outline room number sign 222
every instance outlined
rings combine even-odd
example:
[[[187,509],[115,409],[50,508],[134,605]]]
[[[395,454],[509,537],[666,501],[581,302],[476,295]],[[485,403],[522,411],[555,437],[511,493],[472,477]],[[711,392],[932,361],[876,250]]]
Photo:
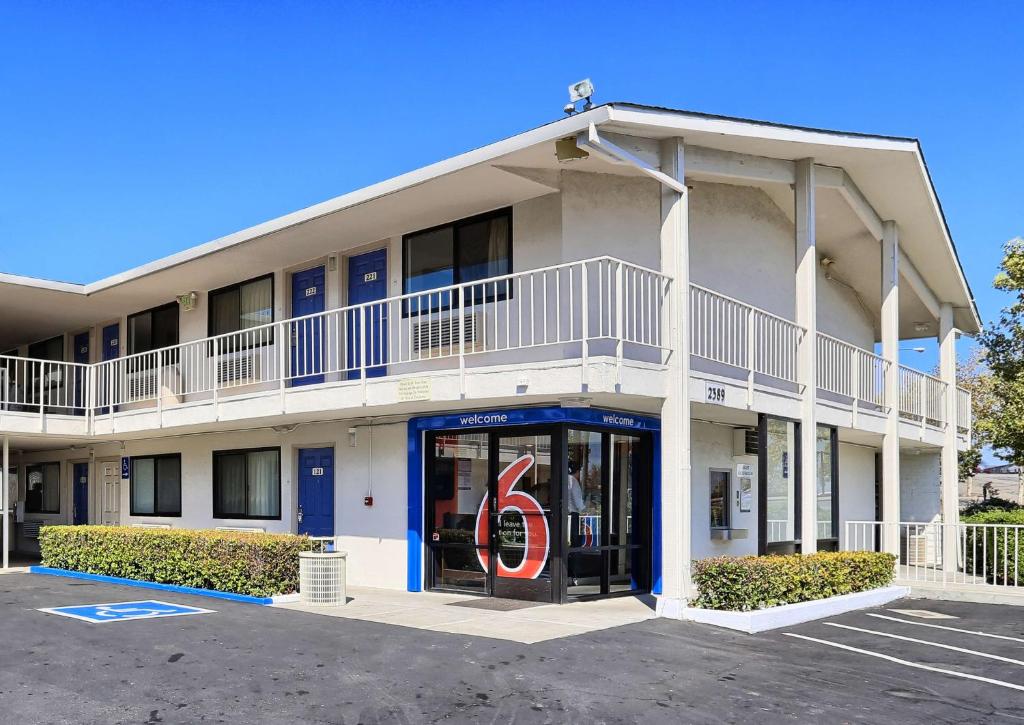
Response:
[[[726,399],[726,390],[725,386],[708,383],[706,386],[706,402],[714,404],[724,404]]]

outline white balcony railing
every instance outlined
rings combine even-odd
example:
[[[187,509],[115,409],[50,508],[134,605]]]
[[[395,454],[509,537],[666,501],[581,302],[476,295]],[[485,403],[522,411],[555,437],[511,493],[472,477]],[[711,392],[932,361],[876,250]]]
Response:
[[[903,581],[950,585],[971,585],[1020,589],[1024,583],[1024,525],[951,523],[886,523],[871,521],[848,521],[846,527],[843,548],[849,551],[880,550],[887,533],[899,545],[897,578]],[[944,544],[950,545],[947,553]]]
[[[214,398],[243,389],[257,391],[313,383],[359,380],[385,375],[458,366],[462,374],[475,356],[518,351],[515,356],[504,355],[502,362],[524,362],[552,357],[542,349],[555,349],[558,359],[578,355],[585,362],[591,354],[607,354],[622,362],[624,357],[662,363],[667,353],[666,335],[670,280],[661,273],[607,257],[601,257],[402,295],[286,320],[99,363],[91,367],[92,410],[102,414],[153,404],[162,407]]]
[[[0,355],[0,411],[45,412],[82,415],[87,411],[90,370],[90,365],[69,362],[51,361]]]
[[[672,312],[669,278],[655,271],[605,256],[408,294],[277,322],[90,365],[0,356],[0,411],[105,415],[147,406],[163,407],[208,400],[239,392],[259,392],[321,382],[363,381],[378,376],[458,367],[464,387],[466,369],[489,357],[486,363],[515,363],[598,355],[613,357],[620,368],[625,358],[661,364],[671,352],[667,333]],[[740,373],[748,388],[748,402],[752,404],[755,384],[797,389],[797,352],[806,332],[792,321],[698,285],[690,285],[690,339],[692,356]],[[938,428],[946,425],[944,382],[902,365],[894,372],[880,355],[819,332],[816,342],[818,395],[841,398],[857,409],[887,410],[895,403],[902,418]],[[957,430],[970,434],[970,393],[957,390]],[[898,374],[899,400],[886,401],[884,382],[888,374]],[[589,365],[581,365],[584,385]]]
[[[889,367],[889,363],[876,354],[819,332],[817,342],[817,380],[819,389],[861,403],[881,409],[885,407],[884,392],[885,376]]]

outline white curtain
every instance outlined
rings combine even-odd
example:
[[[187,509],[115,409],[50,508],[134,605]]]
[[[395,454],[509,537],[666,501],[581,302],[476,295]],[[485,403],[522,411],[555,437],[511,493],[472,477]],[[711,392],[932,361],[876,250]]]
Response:
[[[240,289],[240,329],[245,329],[273,322],[272,278],[266,278],[243,285]]]
[[[250,516],[262,516],[275,517],[280,515],[279,488],[279,451],[260,451],[248,453],[248,507]]]
[[[152,514],[155,510],[155,461],[151,458],[140,458],[133,461],[132,470],[131,492],[132,498],[132,514]]]
[[[245,506],[246,476],[246,457],[243,453],[217,456],[217,512],[225,517],[244,516],[246,512]]]
[[[502,216],[490,220],[490,226],[488,244],[487,269],[486,277],[493,277],[508,274],[508,217]]]

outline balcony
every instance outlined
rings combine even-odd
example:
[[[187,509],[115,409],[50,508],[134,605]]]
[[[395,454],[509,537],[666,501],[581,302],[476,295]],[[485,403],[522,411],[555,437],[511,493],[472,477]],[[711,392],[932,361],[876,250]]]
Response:
[[[302,411],[351,410],[388,401],[369,390],[383,382],[405,381],[411,389],[429,379],[445,377],[454,389],[436,400],[486,398],[488,382],[468,391],[467,380],[476,374],[502,368],[513,371],[562,365],[573,378],[565,393],[589,391],[598,362],[612,377],[607,389],[621,392],[624,367],[658,373],[670,355],[671,280],[664,275],[608,256],[417,292],[290,319],[90,365],[0,356],[0,428],[15,433],[113,434],[116,420],[136,417],[135,432],[196,421],[183,412],[212,408],[218,421],[220,406],[247,400],[251,405],[236,418],[295,412],[288,402],[299,396],[314,397]],[[701,363],[746,388],[746,407],[754,409],[755,391],[771,390],[798,398],[797,352],[806,332],[794,322],[698,285],[690,285],[691,351],[696,373]],[[885,379],[892,371],[880,355],[821,333],[816,346],[819,402],[852,410],[854,427],[859,413],[880,420],[895,404],[904,423],[928,431],[945,429],[944,381],[904,366],[898,368],[899,400],[885,400]],[[971,424],[969,393],[957,390],[957,432],[968,436]],[[663,396],[663,380],[643,394]]]

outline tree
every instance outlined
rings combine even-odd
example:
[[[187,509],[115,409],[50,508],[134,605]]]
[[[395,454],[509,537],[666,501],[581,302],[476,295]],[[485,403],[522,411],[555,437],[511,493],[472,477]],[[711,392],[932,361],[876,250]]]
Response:
[[[999,320],[988,326],[981,334],[980,341],[986,350],[984,361],[991,373],[991,393],[993,410],[979,422],[979,430],[1001,457],[1013,464],[1024,467],[1024,239],[1018,237],[1005,245],[1000,270],[993,283],[995,288],[1011,295],[1011,303],[1002,310]]]
[[[958,387],[967,390],[971,396],[971,409],[973,425],[972,447],[959,453],[959,479],[962,483],[975,474],[982,461],[982,452],[985,446],[989,444],[987,420],[993,415],[995,407],[993,393],[993,376],[985,362],[986,350],[976,346],[964,360],[958,361],[956,374]]]

